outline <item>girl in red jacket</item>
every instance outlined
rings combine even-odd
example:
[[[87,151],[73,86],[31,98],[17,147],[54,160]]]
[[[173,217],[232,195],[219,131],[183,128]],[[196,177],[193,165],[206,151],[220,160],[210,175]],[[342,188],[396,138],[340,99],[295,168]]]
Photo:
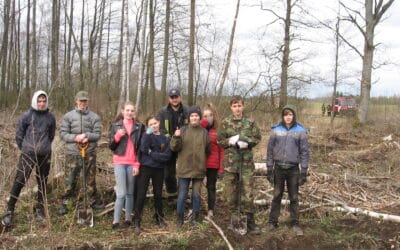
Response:
[[[219,121],[217,113],[215,108],[210,102],[203,110],[203,118],[200,125],[208,130],[211,144],[211,154],[208,156],[206,164],[207,171],[206,172],[207,182],[206,186],[208,195],[208,217],[212,217],[214,212],[216,197],[216,184],[217,178],[222,177],[224,171],[222,164],[224,156],[224,151],[222,147],[217,144],[217,130]]]

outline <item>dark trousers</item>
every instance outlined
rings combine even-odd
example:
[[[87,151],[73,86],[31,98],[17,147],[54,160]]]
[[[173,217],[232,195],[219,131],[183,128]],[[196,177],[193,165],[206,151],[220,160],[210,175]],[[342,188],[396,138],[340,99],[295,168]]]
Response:
[[[211,168],[207,168],[206,173],[207,181],[206,185],[208,198],[208,210],[214,210],[216,198],[216,186],[218,170],[216,169]]]
[[[290,204],[290,214],[291,224],[294,225],[298,224],[299,220],[298,203],[298,196],[299,184],[298,186],[299,178],[299,167],[293,167],[289,169],[283,169],[278,166],[275,166],[274,173],[274,194],[271,206],[271,209],[269,217],[269,222],[274,224],[278,223],[278,218],[280,214],[281,202],[285,186],[285,181],[287,186],[289,196]]]
[[[168,163],[164,169],[164,179],[167,193],[170,195],[176,195],[178,189],[177,187],[176,168],[176,157],[173,157],[169,163],[168,161]]]
[[[10,192],[10,198],[7,205],[9,211],[14,211],[17,200],[23,187],[24,187],[32,172],[33,168],[36,168],[36,179],[38,184],[37,201],[37,207],[44,209],[44,202],[46,199],[46,188],[47,182],[50,166],[51,155],[42,156],[32,155],[27,155],[22,153],[20,156],[17,167],[16,177]]]
[[[136,215],[140,220],[142,213],[150,180],[151,179],[153,187],[154,201],[155,215],[163,217],[164,216],[163,212],[162,199],[162,191],[164,175],[164,171],[162,168],[158,168],[143,166],[141,166],[139,174],[136,181],[137,192],[137,196],[135,204],[135,211]]]

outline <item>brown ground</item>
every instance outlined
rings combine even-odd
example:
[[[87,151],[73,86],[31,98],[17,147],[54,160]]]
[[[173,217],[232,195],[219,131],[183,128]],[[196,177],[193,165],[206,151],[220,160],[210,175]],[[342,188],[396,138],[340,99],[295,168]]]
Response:
[[[310,172],[307,184],[301,188],[301,222],[306,235],[297,237],[287,225],[288,213],[286,205],[281,211],[280,226],[275,232],[263,231],[261,235],[238,235],[227,229],[230,222],[229,212],[223,202],[218,202],[214,220],[221,227],[234,249],[400,249],[400,223],[392,222],[352,213],[344,213],[333,211],[334,206],[345,204],[351,207],[357,207],[376,212],[400,215],[400,180],[399,157],[400,147],[398,143],[400,136],[395,119],[393,123],[376,121],[361,128],[352,128],[353,119],[339,118],[335,120],[335,131],[332,136],[328,128],[329,120],[316,115],[302,116],[305,126],[309,128],[312,153]],[[73,214],[59,218],[55,213],[58,202],[57,198],[60,179],[54,177],[61,167],[63,157],[61,144],[57,140],[54,144],[54,158],[49,198],[49,207],[50,221],[42,225],[35,223],[32,213],[33,195],[23,195],[17,206],[15,224],[11,231],[7,231],[0,227],[0,248],[7,249],[25,248],[92,249],[229,249],[216,230],[207,220],[197,226],[185,225],[182,230],[176,232],[174,211],[165,203],[168,226],[167,230],[161,230],[153,224],[151,202],[146,205],[143,226],[144,231],[139,237],[134,236],[132,228],[115,231],[111,230],[112,212],[96,219],[94,228],[87,228],[77,225]],[[0,197],[0,209],[4,211],[7,196],[13,179],[18,152],[14,142],[15,125],[16,119],[5,119],[0,119]],[[100,171],[98,177],[98,185],[101,189],[104,201],[108,203],[113,201],[112,187],[114,183],[114,176],[108,171]],[[258,177],[255,182],[259,192],[256,198],[270,201],[271,191],[265,177]],[[99,152],[98,162],[101,169],[110,169],[110,153],[106,146],[104,137]],[[263,142],[256,149],[256,160],[260,162],[264,158],[268,129],[263,129]],[[257,222],[263,226],[268,218],[269,206],[258,206]],[[392,140],[385,141],[381,138],[392,134]],[[33,187],[35,183],[32,177],[27,187]]]

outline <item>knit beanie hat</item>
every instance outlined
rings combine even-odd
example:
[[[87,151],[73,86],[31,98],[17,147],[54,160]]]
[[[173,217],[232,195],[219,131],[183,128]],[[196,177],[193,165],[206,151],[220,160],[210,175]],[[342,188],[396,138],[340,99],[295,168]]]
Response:
[[[202,115],[201,108],[199,106],[195,105],[190,107],[189,106],[188,113],[188,119],[192,113],[197,113],[199,116],[201,120]]]

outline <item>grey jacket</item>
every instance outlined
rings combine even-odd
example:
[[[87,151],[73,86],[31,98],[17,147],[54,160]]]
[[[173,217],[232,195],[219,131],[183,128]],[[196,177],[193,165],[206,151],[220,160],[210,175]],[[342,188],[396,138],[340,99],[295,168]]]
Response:
[[[60,130],[60,136],[62,140],[66,143],[65,149],[67,154],[74,155],[80,155],[80,151],[75,141],[74,140],[77,135],[84,133],[87,135],[89,142],[87,153],[94,153],[97,146],[97,142],[101,136],[101,122],[100,118],[97,114],[93,112],[88,109],[84,111],[78,109],[74,109],[64,115],[61,125]]]

